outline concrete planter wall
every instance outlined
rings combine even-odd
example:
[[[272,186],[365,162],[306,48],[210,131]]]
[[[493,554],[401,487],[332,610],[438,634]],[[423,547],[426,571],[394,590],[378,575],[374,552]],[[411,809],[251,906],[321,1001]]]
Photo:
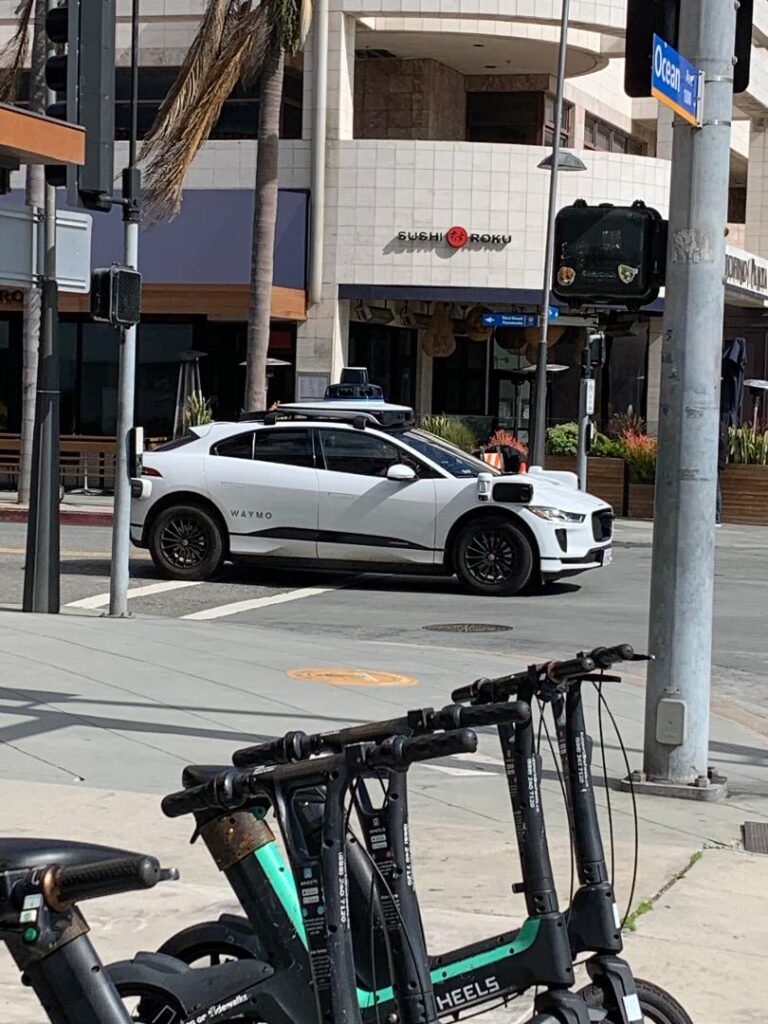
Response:
[[[611,505],[618,516],[625,515],[626,465],[622,459],[595,458],[588,458],[587,475],[587,490]],[[546,467],[551,470],[576,472],[576,458],[567,456],[547,456]]]

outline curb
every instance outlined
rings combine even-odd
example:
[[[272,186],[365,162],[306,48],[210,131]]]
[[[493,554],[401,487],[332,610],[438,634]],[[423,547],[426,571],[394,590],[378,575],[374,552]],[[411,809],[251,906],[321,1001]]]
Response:
[[[113,519],[113,512],[105,510],[86,510],[66,509],[60,506],[60,524],[65,525],[92,526],[101,527],[111,527]],[[0,522],[21,523],[28,523],[29,509],[25,507],[6,507],[0,509]]]

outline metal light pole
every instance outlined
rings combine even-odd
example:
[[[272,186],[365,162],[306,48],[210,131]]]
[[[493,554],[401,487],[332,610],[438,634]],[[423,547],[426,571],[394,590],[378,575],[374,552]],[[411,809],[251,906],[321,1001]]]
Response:
[[[109,617],[124,617],[128,615],[128,601],[127,594],[129,583],[131,485],[128,462],[129,436],[134,424],[136,349],[136,327],[120,328],[120,345],[114,505],[112,537]],[[138,251],[140,216],[141,178],[136,163],[138,127],[139,21],[139,0],[132,0],[131,71],[131,115],[128,165],[122,176],[124,240],[124,265],[138,270]]]
[[[557,188],[560,159],[564,85],[566,64],[570,0],[562,0],[561,31],[558,64],[557,86],[554,117],[554,132],[551,159],[548,213],[546,236],[541,325],[541,335],[538,348],[537,370],[535,381],[535,410],[531,465],[543,466],[545,457],[547,390],[547,371],[549,311],[554,254],[554,232],[557,209]]]
[[[649,667],[646,700],[644,767],[651,789],[663,793],[711,798],[724,788],[708,782],[708,760],[720,373],[724,298],[725,226],[727,219],[736,14],[735,5],[727,0],[681,0],[680,52],[705,73],[702,126],[697,128],[675,118],[660,404],[657,478],[650,613],[649,646],[656,659]]]
[[[41,323],[31,475],[30,498],[23,597],[23,610],[27,612],[58,613],[60,609],[59,461],[60,413],[60,382],[58,316],[58,292],[56,276],[56,189],[46,184],[42,240],[42,290]],[[48,89],[48,106],[56,96]]]

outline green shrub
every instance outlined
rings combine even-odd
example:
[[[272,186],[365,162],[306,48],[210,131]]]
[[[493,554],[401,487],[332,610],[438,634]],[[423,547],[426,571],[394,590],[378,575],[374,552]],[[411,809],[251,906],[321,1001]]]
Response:
[[[211,405],[209,400],[205,399],[201,392],[192,392],[187,398],[184,408],[184,421],[185,427],[204,425],[212,422],[213,416]]]
[[[477,438],[473,431],[464,420],[456,416],[441,414],[426,416],[421,423],[423,429],[467,452],[473,452],[477,447]]]
[[[595,457],[625,459],[627,455],[626,444],[622,438],[610,437],[597,431],[590,454]]]
[[[744,424],[743,426],[729,428],[729,460],[736,464],[768,465],[768,430],[760,430],[749,424]]]
[[[578,449],[578,425],[574,422],[557,425],[548,429],[546,436],[546,448],[547,454],[558,456],[576,456]]]

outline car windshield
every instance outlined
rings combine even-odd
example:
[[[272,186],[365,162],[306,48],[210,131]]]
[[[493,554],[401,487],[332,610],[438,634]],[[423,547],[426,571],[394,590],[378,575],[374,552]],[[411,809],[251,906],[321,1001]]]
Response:
[[[498,471],[482,461],[473,457],[447,441],[423,430],[400,431],[396,436],[418,452],[431,460],[454,477],[477,477],[482,471],[498,476]]]

